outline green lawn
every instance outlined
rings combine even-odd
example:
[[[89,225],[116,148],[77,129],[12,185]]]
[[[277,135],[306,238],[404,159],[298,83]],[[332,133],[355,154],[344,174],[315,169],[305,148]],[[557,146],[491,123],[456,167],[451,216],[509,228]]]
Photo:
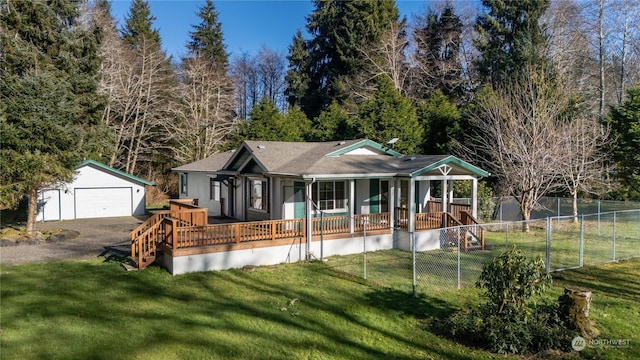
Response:
[[[456,344],[431,332],[429,325],[431,320],[444,317],[462,306],[479,302],[478,290],[469,287],[461,291],[423,285],[415,298],[406,285],[390,287],[377,281],[367,281],[345,274],[337,265],[338,259],[331,258],[325,264],[317,262],[257,268],[253,271],[236,270],[172,276],[156,266],[139,272],[125,272],[116,261],[102,261],[46,263],[1,268],[0,355],[2,359],[241,359],[431,359],[492,359],[496,355]],[[640,313],[637,302],[640,297],[640,260],[553,274],[557,281],[548,296],[557,297],[564,286],[588,287],[594,291],[592,315],[603,338],[636,339],[634,326],[640,322]],[[582,352],[590,357],[618,359],[640,358],[639,342],[635,339],[629,348],[589,348]]]

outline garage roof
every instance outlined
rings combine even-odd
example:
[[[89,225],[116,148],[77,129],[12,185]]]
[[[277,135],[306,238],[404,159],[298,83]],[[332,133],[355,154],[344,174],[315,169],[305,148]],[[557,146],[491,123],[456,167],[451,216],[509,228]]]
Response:
[[[133,182],[149,186],[155,186],[156,184],[147,180],[138,177],[127,173],[104,164],[97,161],[91,160],[86,160],[76,167],[76,169],[86,166],[92,166],[113,174],[114,175],[122,177]]]

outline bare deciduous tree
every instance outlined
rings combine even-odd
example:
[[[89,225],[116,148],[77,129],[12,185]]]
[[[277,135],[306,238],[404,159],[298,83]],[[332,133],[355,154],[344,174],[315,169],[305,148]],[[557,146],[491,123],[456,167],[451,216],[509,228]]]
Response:
[[[561,129],[561,146],[564,153],[563,162],[558,164],[564,187],[572,197],[574,222],[578,222],[578,214],[577,201],[579,193],[588,194],[600,194],[608,190],[607,181],[608,166],[607,155],[603,150],[608,140],[608,132],[595,119],[577,118],[563,124]]]
[[[245,53],[238,57],[232,58],[231,75],[235,88],[235,93],[236,111],[239,118],[243,120],[247,120],[252,109],[265,97],[271,100],[281,110],[286,110],[287,105],[285,93],[286,83],[285,78],[287,66],[287,60],[283,53],[277,52],[263,46],[256,55],[252,55]]]
[[[174,121],[164,123],[166,137],[163,142],[169,146],[174,159],[181,163],[187,163],[206,158],[218,152],[234,125],[233,108],[234,104],[232,84],[230,79],[224,72],[224,68],[215,66],[209,61],[200,57],[195,57],[184,60],[180,70],[180,82],[179,87],[180,101],[173,104],[172,113],[174,117]]]
[[[524,220],[529,220],[531,212],[537,207],[541,198],[547,194],[562,187],[560,165],[565,162],[566,153],[561,133],[562,123],[561,117],[568,107],[568,97],[564,96],[559,86],[542,74],[530,70],[526,75],[493,91],[487,89],[477,97],[477,107],[472,116],[475,123],[475,136],[466,144],[460,144],[463,151],[462,156],[469,158],[497,177],[503,192],[517,199]],[[523,231],[529,231],[526,221],[523,226]]]

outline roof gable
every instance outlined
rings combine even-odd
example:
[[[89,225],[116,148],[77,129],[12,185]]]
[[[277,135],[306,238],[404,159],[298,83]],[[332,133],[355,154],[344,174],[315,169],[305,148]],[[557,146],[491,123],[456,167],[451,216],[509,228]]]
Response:
[[[373,154],[378,155],[385,154],[393,156],[403,156],[399,153],[390,148],[384,147],[377,143],[373,141],[367,139],[363,139],[355,143],[327,154],[324,156],[331,157],[335,157],[343,155],[361,155],[366,154],[357,150],[363,150],[365,149],[369,151]]]
[[[447,156],[442,159],[436,161],[420,169],[413,171],[411,175],[416,176],[429,172],[436,170],[443,166],[449,166],[453,168],[457,168],[481,177],[487,177],[491,174],[477,167],[454,156]]]
[[[76,170],[81,168],[85,166],[90,166],[112,174],[117,176],[122,177],[133,182],[134,182],[149,186],[155,186],[155,183],[146,180],[119,170],[97,161],[91,160],[86,160],[76,167]]]

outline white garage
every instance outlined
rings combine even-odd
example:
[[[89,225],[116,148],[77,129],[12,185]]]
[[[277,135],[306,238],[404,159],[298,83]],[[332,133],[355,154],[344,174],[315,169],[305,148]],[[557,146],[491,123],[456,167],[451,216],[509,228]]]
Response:
[[[42,190],[39,195],[38,221],[51,221],[75,219],[113,217],[139,215],[145,214],[145,186],[154,186],[153,183],[92,160],[88,160],[79,165],[76,169],[76,174],[73,181],[54,188]]]

